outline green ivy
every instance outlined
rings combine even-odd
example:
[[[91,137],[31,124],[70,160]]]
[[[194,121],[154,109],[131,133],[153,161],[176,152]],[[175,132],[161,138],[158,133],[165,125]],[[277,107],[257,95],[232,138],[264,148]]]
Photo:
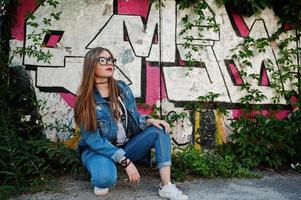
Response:
[[[301,25],[301,11],[300,13],[301,7],[301,1],[299,0],[290,0],[286,1],[280,0],[216,0],[217,5],[227,5],[231,7],[234,11],[242,15],[250,17],[250,16],[255,15],[259,15],[264,9],[269,8],[273,9],[274,13],[280,18],[278,23],[288,24],[293,26],[294,27],[300,27]]]
[[[300,160],[301,152],[299,147],[300,143],[300,127],[295,122],[299,120],[300,110],[296,111],[286,119],[278,121],[271,110],[270,114],[267,118],[261,114],[262,108],[259,104],[267,98],[263,92],[253,87],[252,81],[259,82],[259,75],[254,73],[248,73],[248,69],[253,67],[250,59],[265,53],[266,49],[271,47],[271,45],[278,48],[276,62],[272,62],[271,58],[267,58],[263,61],[267,70],[271,74],[270,81],[270,86],[274,91],[274,95],[271,99],[275,107],[279,104],[281,98],[289,99],[293,95],[300,97],[300,85],[301,87],[300,75],[301,63],[295,62],[299,57],[298,53],[300,49],[293,45],[298,43],[297,36],[287,36],[283,29],[280,29],[269,38],[264,38],[254,39],[248,36],[243,43],[238,45],[234,48],[232,57],[235,62],[239,63],[240,68],[239,72],[244,81],[240,89],[246,93],[239,101],[245,105],[244,113],[240,118],[232,122],[231,126],[234,130],[230,137],[229,147],[231,147],[231,152],[237,155],[238,160],[247,167],[256,167],[260,165],[266,165],[270,167],[277,168],[283,165],[287,165],[291,162]],[[286,83],[291,83],[289,88],[284,87]],[[257,114],[252,114],[252,112],[257,112]],[[287,101],[288,105],[291,102]]]
[[[301,153],[300,149],[301,141],[301,127],[296,120],[300,120],[301,115],[301,111],[296,111],[290,118],[283,120],[278,120],[274,118],[268,118],[261,115],[257,115],[253,117],[243,116],[238,120],[234,121],[230,126],[234,129],[230,137],[231,142],[227,144],[228,152],[232,152],[237,158],[242,165],[248,168],[256,167],[262,165],[277,168],[296,160],[300,159]]]
[[[59,142],[54,143],[45,138],[42,132],[44,127],[40,120],[36,120],[32,122],[22,121],[24,110],[18,106],[25,99],[30,100],[30,96],[21,93],[13,87],[2,84],[0,86],[0,110],[1,114],[0,119],[0,153],[1,157],[0,162],[0,199],[4,199],[12,195],[16,195],[30,190],[34,187],[38,187],[48,184],[49,178],[53,177],[58,174],[69,172],[75,173],[79,172],[83,173],[83,169],[77,154],[74,150],[71,150]]]
[[[11,57],[10,60],[12,60],[15,55],[18,55],[22,57],[26,56],[33,57],[37,59],[37,62],[42,61],[46,63],[50,63],[50,60],[53,56],[48,49],[46,52],[45,50],[41,49],[42,45],[43,36],[48,33],[49,33],[50,30],[46,28],[43,28],[40,32],[34,31],[31,33],[26,35],[26,39],[29,41],[32,41],[33,44],[26,47],[17,47],[15,51],[14,49],[11,53]],[[47,27],[51,25],[54,20],[56,21],[60,19],[61,12],[52,12],[49,17],[44,17],[42,21],[43,25]],[[34,13],[28,13],[26,17],[26,25],[33,27],[35,29],[41,26],[41,24],[40,24],[35,21],[36,19],[35,15],[32,14]],[[48,1],[41,0],[37,0],[37,4],[40,6],[45,6],[47,3],[50,7],[57,8],[59,2],[55,0],[46,0]]]
[[[215,14],[209,6],[205,0],[182,0],[178,2],[180,10],[190,9],[192,13],[197,16],[197,19],[192,19],[191,16],[185,15],[181,20],[185,27],[180,31],[179,36],[184,36],[185,42],[183,46],[188,51],[185,55],[185,65],[188,70],[185,74],[187,76],[192,69],[197,66],[200,61],[193,58],[193,54],[198,54],[202,51],[203,47],[198,45],[193,44],[194,37],[188,33],[191,32],[192,28],[197,27],[198,39],[203,38],[203,30],[210,30],[214,32],[218,32],[219,28],[219,24],[215,20]],[[206,16],[206,11],[212,12],[212,16]],[[204,23],[207,23],[206,27],[203,26]]]
[[[203,113],[204,110],[209,108],[210,109],[216,109],[224,115],[228,115],[228,111],[220,104],[216,102],[216,98],[217,98],[221,95],[218,93],[208,92],[208,94],[203,96],[199,96],[196,101],[189,103],[185,104],[184,109],[185,107],[185,110],[195,111],[198,112]]]
[[[261,54],[265,53],[267,48],[273,43],[279,48],[276,63],[272,62],[271,58],[266,58],[264,61],[266,68],[271,74],[270,86],[274,91],[275,96],[271,98],[275,105],[279,104],[281,98],[287,99],[296,92],[291,89],[287,89],[283,86],[290,81],[292,88],[297,88],[297,94],[300,99],[300,88],[301,84],[300,77],[300,63],[295,63],[294,60],[298,59],[300,49],[291,44],[297,44],[299,39],[295,36],[286,37],[284,29],[280,29],[269,38],[262,38],[256,39],[249,37],[245,38],[244,42],[238,45],[234,48],[232,57],[241,67],[239,71],[241,77],[245,80],[240,89],[246,93],[240,100],[245,107],[243,116],[231,123],[231,127],[235,130],[229,137],[230,141],[223,148],[221,155],[226,155],[235,158],[244,169],[250,169],[261,165],[265,165],[276,168],[294,161],[299,163],[301,154],[298,145],[300,145],[300,134],[299,129],[294,120],[298,120],[299,111],[295,112],[288,118],[284,120],[276,120],[272,113],[268,118],[258,114],[252,117],[251,112],[258,111],[260,114],[262,110],[260,103],[268,98],[261,90],[253,87],[252,81],[259,82],[260,78],[259,74],[253,73],[248,73],[249,69],[254,67],[250,59]],[[259,12],[266,7],[270,7],[271,1],[248,1],[249,4],[241,5],[240,3],[247,1],[222,1],[225,3],[230,3],[232,7],[236,5],[240,5],[238,11],[245,11],[251,15]],[[186,109],[201,112],[205,109],[210,108],[216,108],[211,105],[219,105],[212,101],[219,95],[208,94],[208,95],[199,97],[197,101],[186,105]],[[192,44],[193,37],[187,35],[186,39],[185,48],[190,50],[186,55],[188,66],[195,66],[197,61],[192,58],[192,52],[198,52],[202,49],[195,48]],[[181,9],[199,7],[200,12],[205,7],[201,2],[184,0],[179,2]],[[180,35],[187,33],[193,26],[194,22],[191,22],[189,16],[185,16],[182,21],[185,25]],[[206,172],[207,170],[203,163],[197,165],[202,175],[207,176]],[[174,169],[179,173],[189,174],[191,171],[186,172],[181,165],[180,170]],[[184,151],[183,153],[193,157],[190,151]],[[206,18],[199,12],[200,21]],[[200,159],[196,154],[194,159]],[[181,158],[185,160],[184,154]],[[295,138],[299,138],[297,142]],[[298,34],[298,29],[295,33]]]
[[[43,35],[47,33],[48,29],[44,29],[39,33],[35,32],[26,36],[28,40],[32,40],[34,44],[26,48],[19,48],[15,51],[12,51],[12,57],[9,59],[9,40],[11,37],[9,31],[2,30],[9,30],[14,23],[14,17],[19,1],[15,0],[0,0],[1,7],[0,14],[4,20],[1,26],[2,29],[0,37],[0,66],[1,64],[0,89],[0,153],[1,157],[0,162],[0,199],[5,199],[18,194],[28,191],[36,191],[39,189],[45,189],[44,185],[49,185],[50,178],[62,173],[71,172],[76,173],[80,171],[84,172],[77,154],[74,150],[71,150],[59,142],[54,143],[46,139],[42,131],[45,127],[39,116],[35,114],[33,110],[28,111],[29,107],[34,107],[43,106],[39,109],[43,109],[44,104],[36,101],[34,95],[28,94],[21,89],[15,86],[14,76],[10,76],[10,71],[16,72],[20,69],[16,67],[8,69],[9,63],[13,56],[17,54],[24,56],[26,55],[36,57],[38,61],[48,62],[52,55],[39,49]],[[51,25],[52,20],[58,20],[60,13],[51,13],[50,18],[45,18],[43,22],[47,26]],[[35,16],[29,13],[27,23],[34,28],[40,26],[35,21]],[[36,2],[42,6],[46,4],[56,8],[59,1],[51,0]],[[29,111],[30,112],[31,120],[24,120]]]
[[[289,96],[293,91],[285,89],[284,85],[288,82],[292,82],[292,88],[295,87],[300,91],[301,84],[299,70],[300,72],[300,64],[297,64],[293,61],[296,60],[298,56],[298,48],[292,46],[297,42],[297,36],[290,36],[280,40],[280,36],[284,34],[283,30],[279,30],[279,31],[272,35],[271,38],[264,38],[254,39],[248,36],[243,43],[238,45],[231,50],[233,51],[232,58],[239,63],[240,67],[239,73],[244,80],[249,80],[244,82],[240,89],[248,94],[241,98],[241,103],[248,104],[259,103],[268,98],[258,89],[255,89],[252,85],[250,80],[254,80],[257,82],[260,80],[259,74],[253,73],[247,73],[247,69],[253,67],[252,62],[251,64],[250,59],[261,54],[265,54],[266,48],[271,48],[270,45],[272,43],[278,44],[279,52],[277,55],[276,63],[274,64],[270,58],[266,58],[263,62],[265,63],[266,68],[271,74],[270,84],[271,88],[275,90],[275,95],[272,99],[274,104],[280,103],[280,98],[285,98]]]
[[[238,161],[234,155],[221,153],[217,150],[203,151],[196,150],[192,145],[190,145],[182,149],[180,148],[175,149],[172,159],[173,164],[172,167],[172,173],[173,179],[177,181],[181,181],[185,179],[189,175],[198,176],[207,178],[222,177],[260,177],[261,175],[257,173],[251,171],[247,168],[243,167]]]

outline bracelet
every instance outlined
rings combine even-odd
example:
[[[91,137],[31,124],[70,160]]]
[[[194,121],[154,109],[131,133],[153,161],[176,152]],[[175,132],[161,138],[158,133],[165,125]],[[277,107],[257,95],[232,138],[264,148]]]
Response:
[[[145,117],[145,121],[149,120],[147,119],[151,119],[153,118],[147,115]]]
[[[123,168],[125,168],[129,166],[131,162],[131,160],[127,158],[124,158],[120,163]]]
[[[148,119],[152,119],[152,117],[151,117],[147,115],[146,115],[144,119],[145,119],[145,123],[147,126],[147,121]]]

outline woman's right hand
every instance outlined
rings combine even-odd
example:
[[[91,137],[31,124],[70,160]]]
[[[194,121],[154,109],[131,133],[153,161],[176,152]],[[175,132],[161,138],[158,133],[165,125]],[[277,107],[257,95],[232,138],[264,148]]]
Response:
[[[140,179],[140,175],[137,169],[133,163],[131,162],[125,169],[127,174],[130,181],[130,182],[135,183],[139,183]]]

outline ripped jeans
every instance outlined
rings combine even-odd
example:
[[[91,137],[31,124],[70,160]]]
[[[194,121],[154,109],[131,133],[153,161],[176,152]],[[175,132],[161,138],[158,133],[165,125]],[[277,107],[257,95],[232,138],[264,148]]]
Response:
[[[126,152],[125,156],[129,158],[132,161],[136,161],[144,157],[150,150],[153,146],[155,149],[155,155],[157,166],[160,169],[166,166],[171,166],[171,144],[170,135],[163,130],[158,128],[154,126],[149,126],[145,130],[134,136],[123,146],[121,148]],[[100,154],[98,154],[92,151],[87,150],[83,152],[81,157],[83,164],[90,174],[91,176],[91,183],[95,186],[101,188],[109,188],[115,185],[117,178],[117,174],[116,163],[111,159]]]

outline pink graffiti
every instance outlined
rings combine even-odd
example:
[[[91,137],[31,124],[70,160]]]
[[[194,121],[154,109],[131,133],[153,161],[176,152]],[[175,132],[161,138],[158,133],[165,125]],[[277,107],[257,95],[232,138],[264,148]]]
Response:
[[[152,67],[148,62],[146,65],[146,101],[144,106],[139,104],[138,105],[138,109],[141,114],[148,114],[153,111],[153,107],[160,98],[160,85],[159,79],[160,75],[160,69],[157,67]],[[118,14],[119,14],[137,15],[143,17],[145,21],[147,19],[149,10],[150,4],[148,0],[118,0]],[[161,78],[162,92],[162,96],[161,98],[165,98],[166,96],[165,86],[162,77]],[[158,38],[154,34],[153,43],[157,43]]]
[[[239,32],[242,37],[246,37],[248,36],[250,31],[249,30],[244,21],[241,15],[236,12],[232,10],[231,9],[231,14],[236,25]]]
[[[270,117],[272,115],[276,117],[277,119],[281,120],[288,116],[288,114],[292,111],[290,110],[275,110],[263,109],[265,110],[258,111],[254,111],[250,113],[247,117],[251,118],[257,115],[262,115],[266,117]],[[233,119],[237,119],[244,113],[243,109],[233,109],[232,111],[232,115]]]
[[[293,110],[299,109],[298,108],[298,106],[296,105],[298,102],[299,101],[297,96],[291,96],[289,100],[291,105],[292,105]]]
[[[152,66],[148,63],[146,63],[146,104],[151,106],[150,107],[138,106],[139,110],[142,114],[149,114],[158,100],[163,99],[167,97],[167,95],[163,78],[158,67]],[[16,14],[16,22],[11,29],[12,37],[16,39],[21,41],[25,39],[24,26],[26,26],[25,22],[26,18],[26,14],[35,10],[36,6],[36,0],[19,0],[19,5]],[[118,0],[116,5],[118,14],[137,15],[143,17],[146,21],[148,15],[150,4],[149,0]],[[250,32],[243,19],[237,12],[231,11],[231,14],[239,32],[242,37],[247,37]],[[261,114],[265,116],[269,116],[273,113],[279,119],[284,119],[288,115],[291,110],[282,110],[280,111],[270,110],[267,109],[260,112],[253,112],[252,115]],[[59,93],[62,98],[70,107],[74,108],[76,96],[71,93],[63,93]],[[239,75],[238,71],[234,64],[230,64],[230,68],[238,85],[243,84],[243,81]],[[59,39],[58,35],[52,35],[47,43],[47,46],[55,46]],[[264,70],[262,74],[262,78],[261,85],[267,86],[269,81],[266,70]],[[242,109],[233,109],[232,112],[233,118],[237,118],[241,116],[243,112]],[[299,99],[292,97],[290,102],[297,102]],[[155,34],[153,43],[157,43],[158,39]],[[179,62],[180,65],[185,65],[185,62],[180,59]],[[161,91],[162,95],[160,98],[160,92]],[[297,107],[292,104],[293,108]],[[287,29],[292,28],[288,26]],[[160,80],[161,82],[161,89],[160,86]]]
[[[123,14],[138,15],[144,18],[145,19],[147,19],[149,8],[150,4],[149,4],[148,0],[118,0],[118,14]]]
[[[266,69],[263,69],[261,82],[260,85],[263,86],[269,86],[269,82],[267,73]]]
[[[151,107],[151,109],[147,109],[141,106],[139,106],[139,112],[143,114],[148,114],[153,111],[153,107],[160,98],[160,82],[159,77],[161,77],[161,87],[162,85],[161,91],[162,95],[161,99],[167,98],[166,97],[166,91],[164,82],[162,76],[160,76],[160,68],[159,68],[155,66],[151,66],[147,61],[146,66],[146,105],[152,106]]]
[[[59,93],[61,97],[68,105],[69,106],[72,108],[74,108],[76,100],[76,96],[71,93],[65,93],[61,92]]]
[[[62,37],[59,35],[51,35],[46,45],[48,47],[55,47],[60,39]]]
[[[117,9],[118,7],[117,14],[137,15],[142,17],[146,20],[148,16],[148,13],[150,5],[148,1],[149,0],[118,0]],[[158,96],[160,95],[156,94],[157,91],[160,87],[158,83],[156,86],[152,85],[152,81],[156,80],[151,80],[151,81],[147,81],[147,85],[146,104],[153,105],[158,100]],[[61,97],[65,100],[68,105],[73,108],[75,104],[75,97],[73,94],[69,93],[60,93]],[[143,114],[148,114],[153,110],[148,107],[140,106],[138,105],[139,112]],[[55,46],[59,38],[50,38],[49,43],[48,41],[47,46]],[[155,77],[153,74],[158,74],[157,76],[159,77],[159,73],[155,70],[150,69],[151,73],[150,71],[151,76],[147,72],[147,77]],[[153,43],[157,44],[158,40],[158,39],[155,34],[153,39]],[[163,90],[164,97],[166,97],[165,87],[163,87],[162,92]],[[128,41],[128,38],[125,38],[125,41]],[[155,79],[157,78],[152,78]]]
[[[242,85],[243,83],[243,81],[241,77],[235,64],[231,63],[230,62],[229,66],[235,80],[237,86],[238,85]]]
[[[287,31],[290,30],[297,28],[297,25],[285,23],[286,24],[283,24],[284,31],[285,30]]]
[[[20,0],[19,3],[19,5],[16,12],[16,21],[14,25],[12,26],[11,31],[12,37],[18,40],[23,41],[24,39],[24,33],[25,27],[24,29],[25,24],[26,16],[28,13],[33,12],[36,7],[36,0]]]
[[[180,66],[185,66],[185,61],[182,60],[180,56],[179,57],[178,61]]]

